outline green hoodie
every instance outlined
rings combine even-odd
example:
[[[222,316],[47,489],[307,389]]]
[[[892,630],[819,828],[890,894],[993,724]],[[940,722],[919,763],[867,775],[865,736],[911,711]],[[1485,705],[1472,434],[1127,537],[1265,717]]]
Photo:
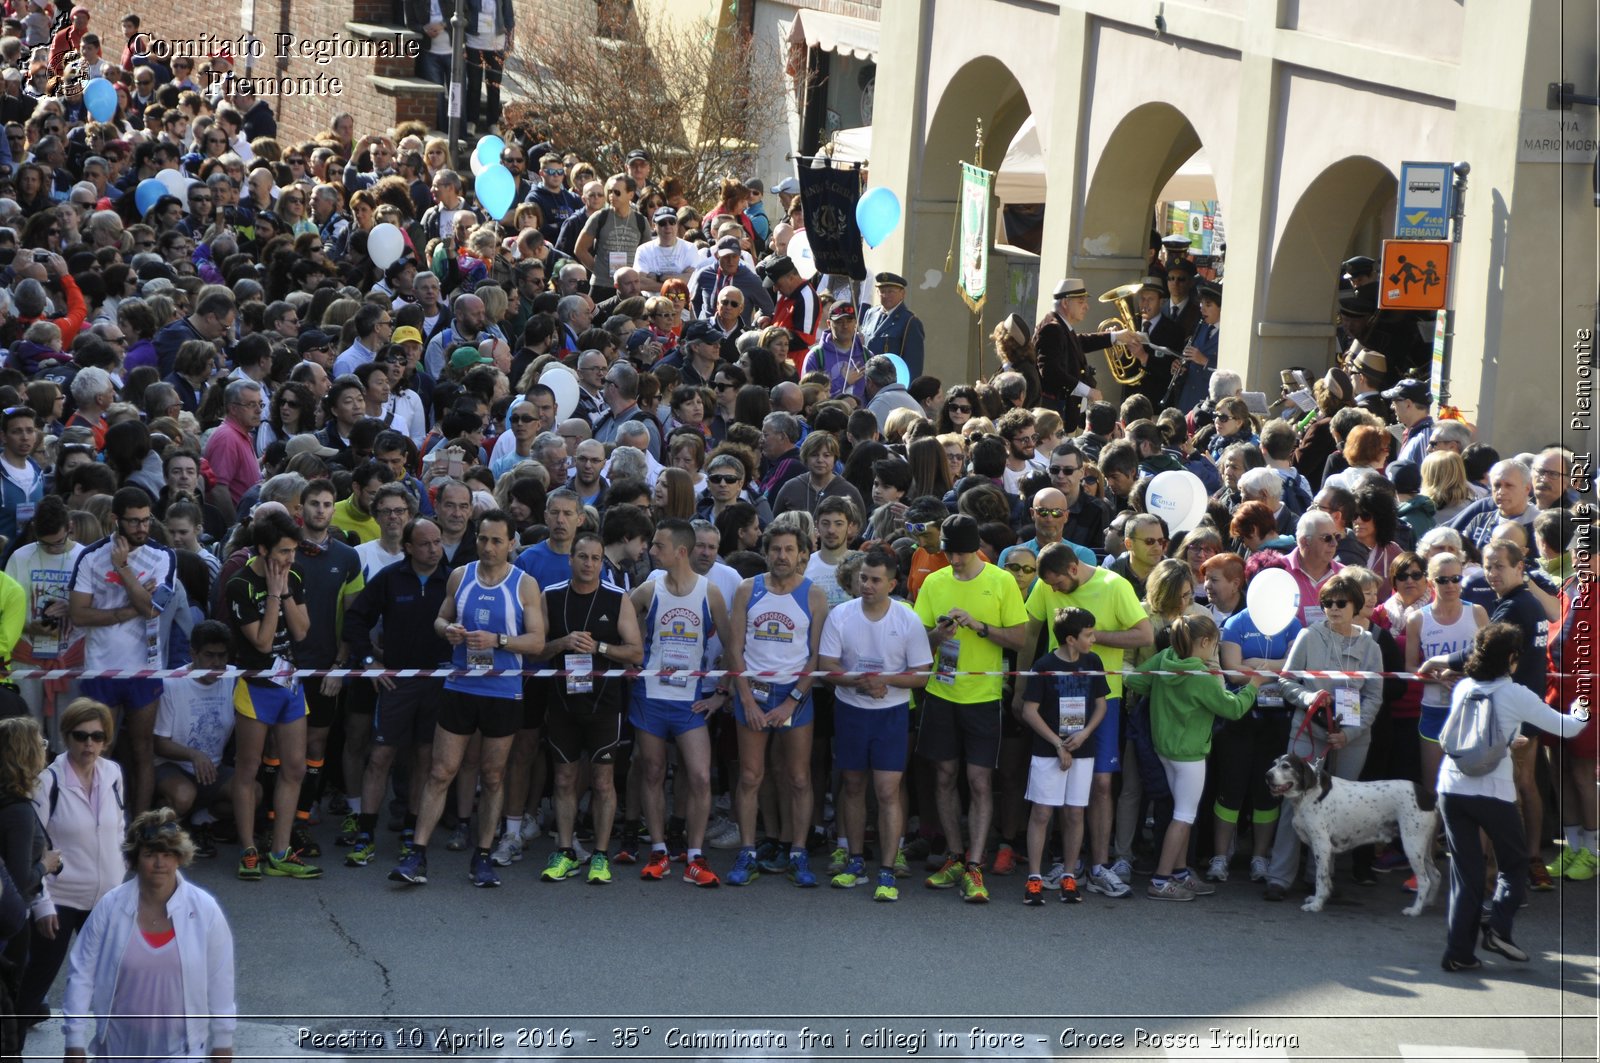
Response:
[[[1242,718],[1255,703],[1257,691],[1254,686],[1246,686],[1235,692],[1229,692],[1219,677],[1210,675],[1156,676],[1148,672],[1198,670],[1207,667],[1201,659],[1179,657],[1173,648],[1161,651],[1123,678],[1128,689],[1150,695],[1150,720],[1153,745],[1158,755],[1173,761],[1202,761],[1210,752],[1214,717],[1235,720]]]

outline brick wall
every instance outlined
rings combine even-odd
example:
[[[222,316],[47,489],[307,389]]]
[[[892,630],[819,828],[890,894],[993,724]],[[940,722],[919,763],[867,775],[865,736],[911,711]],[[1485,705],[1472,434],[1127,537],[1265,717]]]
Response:
[[[342,80],[340,95],[266,97],[278,119],[280,141],[305,139],[327,128],[333,115],[344,111],[354,115],[357,134],[388,129],[398,122],[414,118],[432,123],[436,97],[380,94],[372,77],[412,77],[416,68],[413,59],[334,58],[324,65],[298,55],[280,62],[276,57],[277,33],[293,33],[297,41],[358,40],[344,28],[347,21],[392,25],[394,17],[392,0],[255,0],[253,31],[264,47],[264,57],[252,61],[255,76],[310,78],[320,74]],[[200,31],[237,38],[244,30],[239,10],[231,4],[198,5],[191,0],[142,0],[134,6],[143,20],[142,28],[155,39],[173,41],[191,39]],[[119,32],[114,25],[97,27],[102,34]],[[236,69],[242,73],[245,66],[235,47]],[[197,19],[197,11],[210,13],[203,21]]]

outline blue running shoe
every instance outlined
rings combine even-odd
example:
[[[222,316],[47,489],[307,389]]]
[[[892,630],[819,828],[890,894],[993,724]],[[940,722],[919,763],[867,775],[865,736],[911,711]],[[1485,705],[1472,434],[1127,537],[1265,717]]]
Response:
[[[735,863],[725,879],[729,886],[743,886],[752,883],[760,877],[761,871],[758,865],[757,852],[754,848],[742,848],[737,855]]]
[[[476,855],[472,861],[469,877],[474,887],[483,888],[499,887],[501,883],[490,857],[485,855]]]
[[[789,876],[796,885],[802,888],[815,888],[818,884],[818,879],[809,866],[809,853],[803,849],[792,851],[789,855]]]
[[[427,884],[427,864],[424,856],[413,848],[405,856],[388,877],[392,881],[415,885]]]

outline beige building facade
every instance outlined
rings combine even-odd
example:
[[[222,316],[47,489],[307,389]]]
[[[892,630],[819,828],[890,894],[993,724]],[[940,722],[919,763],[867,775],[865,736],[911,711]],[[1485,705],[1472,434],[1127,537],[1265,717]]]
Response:
[[[897,191],[905,208],[902,226],[867,258],[871,269],[896,268],[911,280],[910,303],[928,326],[928,371],[952,381],[995,371],[985,338],[1006,311],[1004,299],[992,298],[979,321],[966,309],[946,268],[962,160],[971,159],[975,126],[982,121],[991,169],[1030,115],[1045,159],[1046,205],[1034,320],[1050,310],[1050,292],[1060,276],[1081,276],[1094,294],[1140,276],[1157,196],[1181,165],[1203,147],[1226,221],[1225,290],[1220,365],[1242,371],[1248,388],[1276,395],[1279,369],[1301,364],[1319,372],[1335,358],[1334,317],[1340,261],[1353,254],[1377,254],[1393,230],[1402,161],[1470,162],[1462,242],[1452,270],[1456,321],[1449,394],[1504,454],[1564,437],[1584,454],[1592,449],[1567,429],[1580,369],[1574,346],[1596,323],[1595,108],[1547,109],[1548,83],[1569,82],[1590,93],[1596,84],[1596,10],[1591,0],[1358,0],[1342,5],[1304,0],[1062,0],[889,0],[882,5],[869,180]],[[1007,256],[992,255],[990,292],[1006,283]]]

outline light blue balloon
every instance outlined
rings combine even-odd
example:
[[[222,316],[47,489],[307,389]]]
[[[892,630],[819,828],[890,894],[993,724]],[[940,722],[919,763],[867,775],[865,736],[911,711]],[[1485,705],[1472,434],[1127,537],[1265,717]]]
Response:
[[[137,185],[135,193],[135,202],[138,212],[142,215],[148,212],[161,197],[168,194],[166,187],[158,180],[154,178],[149,178],[142,181]]]
[[[475,190],[479,202],[490,217],[497,220],[503,217],[511,206],[515,191],[515,180],[507,168],[497,163],[484,170],[476,179]]]
[[[875,248],[893,232],[900,222],[902,213],[901,205],[895,193],[886,187],[876,187],[867,190],[858,201],[856,208],[856,218],[860,232],[868,247]]]
[[[889,353],[884,356],[895,366],[898,383],[902,386],[909,386],[911,379],[911,374],[908,366],[898,354]]]
[[[499,163],[501,153],[505,148],[505,143],[501,137],[492,134],[481,137],[474,150],[474,155],[480,165],[486,169]]]
[[[117,96],[114,86],[104,78],[93,78],[85,86],[83,92],[84,103],[91,118],[98,122],[110,121],[114,113],[117,105]]]

